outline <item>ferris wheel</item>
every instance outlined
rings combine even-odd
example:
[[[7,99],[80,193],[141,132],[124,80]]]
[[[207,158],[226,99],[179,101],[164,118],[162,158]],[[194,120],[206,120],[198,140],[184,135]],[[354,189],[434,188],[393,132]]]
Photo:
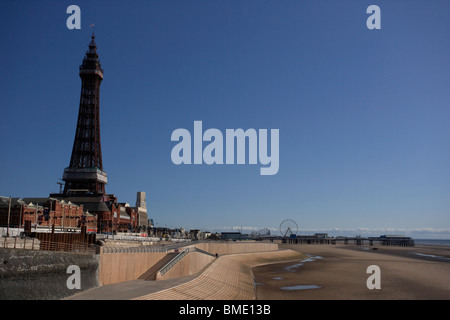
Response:
[[[292,235],[296,235],[298,231],[298,226],[296,222],[294,220],[290,219],[286,219],[282,221],[280,225],[280,232],[282,237],[287,238],[285,237],[289,237]]]

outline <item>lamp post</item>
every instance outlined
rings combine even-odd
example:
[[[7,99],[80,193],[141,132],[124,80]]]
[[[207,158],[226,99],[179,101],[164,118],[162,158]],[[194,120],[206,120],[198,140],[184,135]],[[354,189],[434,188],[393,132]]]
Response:
[[[50,231],[51,229],[51,218],[52,204],[52,200],[50,197],[50,208],[48,216],[48,225]]]
[[[62,208],[62,232],[64,232],[65,216],[66,206],[63,205]]]
[[[18,226],[19,232],[20,235],[20,228],[21,228],[23,223],[22,219],[23,211],[24,203],[25,205],[24,201],[19,199],[18,202],[20,205],[20,210]]]
[[[10,219],[11,203],[11,197],[10,195],[9,200],[8,213],[7,228],[7,237],[9,237],[9,229]]]

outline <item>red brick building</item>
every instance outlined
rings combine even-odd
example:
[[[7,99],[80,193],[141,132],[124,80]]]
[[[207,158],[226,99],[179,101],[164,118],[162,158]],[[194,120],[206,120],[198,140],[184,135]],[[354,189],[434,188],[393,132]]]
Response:
[[[0,226],[7,227],[23,228],[26,221],[30,221],[32,228],[42,229],[46,228],[51,229],[54,224],[55,229],[66,230],[76,230],[86,225],[88,232],[97,232],[97,217],[87,211],[85,213],[83,205],[79,205],[54,198],[11,198],[11,202],[8,197],[0,197]]]

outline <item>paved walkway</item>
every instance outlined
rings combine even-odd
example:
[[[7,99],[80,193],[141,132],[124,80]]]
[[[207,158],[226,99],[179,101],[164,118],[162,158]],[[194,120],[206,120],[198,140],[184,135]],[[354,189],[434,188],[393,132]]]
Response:
[[[170,288],[195,279],[198,274],[194,275],[166,280],[154,281],[149,281],[140,279],[122,282],[93,288],[63,299],[66,300],[130,300],[138,297]]]

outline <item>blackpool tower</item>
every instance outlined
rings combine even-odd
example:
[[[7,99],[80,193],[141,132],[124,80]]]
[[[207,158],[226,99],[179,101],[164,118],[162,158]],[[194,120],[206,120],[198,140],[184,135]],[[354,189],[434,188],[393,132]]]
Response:
[[[104,195],[107,181],[107,176],[103,169],[100,134],[100,86],[103,79],[103,73],[97,51],[94,34],[92,34],[92,38],[89,44],[89,48],[79,69],[79,75],[81,79],[81,91],[78,118],[75,136],[69,167],[64,169],[63,180],[65,181],[64,192],[65,196],[88,192],[98,195]]]

